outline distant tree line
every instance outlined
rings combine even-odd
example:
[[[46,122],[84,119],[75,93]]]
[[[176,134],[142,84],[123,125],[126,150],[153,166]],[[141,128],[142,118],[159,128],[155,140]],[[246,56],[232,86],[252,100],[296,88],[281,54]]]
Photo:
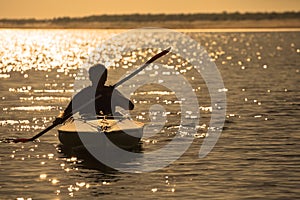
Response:
[[[84,17],[73,17],[75,18],[67,17],[61,17],[50,19],[36,19],[32,18],[28,19],[0,19],[0,22],[5,23],[23,24],[32,23],[51,23],[55,24],[77,22],[120,22],[124,21],[141,22],[166,21],[205,21],[203,20],[213,21],[236,20],[236,21],[243,20],[262,20],[285,19],[300,19],[300,12],[289,12],[279,13],[275,12],[269,13],[264,13],[260,12],[256,13],[240,13],[238,12],[232,13],[222,12],[224,13],[206,14],[201,13],[197,14],[140,14],[118,15],[95,15]]]

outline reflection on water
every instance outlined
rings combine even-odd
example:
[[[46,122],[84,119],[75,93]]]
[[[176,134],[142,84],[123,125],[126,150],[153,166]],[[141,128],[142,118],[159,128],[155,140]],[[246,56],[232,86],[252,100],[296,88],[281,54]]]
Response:
[[[35,142],[21,144],[1,143],[0,163],[1,167],[0,196],[6,199],[27,198],[38,199],[95,198],[126,199],[130,198],[141,199],[177,198],[184,199],[199,199],[203,198],[222,199],[262,198],[267,199],[294,199],[300,195],[298,189],[300,176],[299,171],[299,121],[300,117],[299,108],[299,68],[300,45],[298,32],[189,32],[184,32],[194,39],[205,48],[220,70],[226,88],[220,88],[220,92],[225,92],[227,96],[227,110],[226,123],[222,135],[213,151],[204,159],[198,159],[199,148],[208,130],[210,117],[214,105],[210,105],[210,98],[205,83],[188,62],[177,55],[171,54],[163,58],[161,62],[168,65],[162,72],[163,81],[174,75],[170,70],[174,70],[186,77],[198,99],[201,116],[193,144],[181,158],[164,169],[155,172],[140,174],[129,174],[112,171],[100,170],[90,165],[95,163],[65,154],[59,146],[56,130],[52,130]],[[85,71],[79,68],[89,59],[108,60],[106,64],[110,64],[109,73],[109,84],[113,84],[134,67],[138,66],[156,53],[150,49],[139,49],[135,52],[121,54],[123,47],[117,46],[115,50],[96,46],[103,41],[117,32],[111,31],[85,30],[8,30],[2,29],[0,33],[0,92],[0,137],[30,137],[51,124],[55,117],[67,104],[76,88],[73,80],[82,78]],[[194,113],[181,113],[179,104],[185,99],[177,99],[174,92],[158,85],[145,85],[130,95],[137,107],[131,114],[137,120],[148,123],[150,130],[159,130],[158,134],[144,138],[141,151],[146,152],[155,150],[170,142],[179,128],[181,114],[192,118]],[[158,70],[152,65],[135,78],[142,80],[156,76]],[[106,53],[108,57],[98,58],[94,50]],[[162,128],[157,119],[168,119]],[[158,107],[150,107],[155,104],[162,106],[164,111],[160,113]],[[165,40],[154,36],[159,43]]]

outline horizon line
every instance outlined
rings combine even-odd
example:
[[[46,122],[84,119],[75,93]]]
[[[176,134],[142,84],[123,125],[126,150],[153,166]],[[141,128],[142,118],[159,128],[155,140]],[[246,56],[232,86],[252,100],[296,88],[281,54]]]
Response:
[[[300,14],[300,11],[252,11],[242,12],[238,11],[232,12],[223,11],[221,12],[205,12],[185,13],[137,13],[111,14],[95,14],[80,16],[61,16],[49,18],[37,18],[33,17],[13,18],[0,18],[1,22],[3,20],[27,20],[46,21],[60,19],[68,18],[73,19],[80,19],[98,16],[96,17],[107,16],[117,17],[126,16],[133,16],[137,15],[142,16],[157,16],[161,15],[168,16],[177,16],[181,15],[185,16],[198,15],[231,15],[235,14],[244,15],[251,14],[249,15],[258,14],[270,15],[273,14],[279,15],[288,14]]]

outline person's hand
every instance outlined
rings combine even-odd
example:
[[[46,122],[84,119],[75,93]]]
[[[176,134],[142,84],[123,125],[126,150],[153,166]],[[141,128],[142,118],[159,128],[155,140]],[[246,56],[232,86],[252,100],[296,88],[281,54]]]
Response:
[[[59,114],[53,122],[53,124],[58,124],[56,125],[61,124],[65,121],[63,121],[64,113],[65,112],[60,112]]]
[[[61,124],[63,123],[63,118],[59,117],[55,117],[57,118],[53,121],[53,124],[58,124],[56,125]]]

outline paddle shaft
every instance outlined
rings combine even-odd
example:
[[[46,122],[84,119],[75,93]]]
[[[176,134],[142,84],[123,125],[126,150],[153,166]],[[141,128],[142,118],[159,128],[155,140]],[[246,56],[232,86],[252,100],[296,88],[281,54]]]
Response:
[[[58,125],[59,124],[52,124],[52,125],[48,127],[42,131],[38,134],[28,140],[29,141],[33,141],[38,138],[44,134]]]
[[[137,74],[145,68],[150,64],[159,58],[167,54],[171,49],[171,47],[168,48],[157,54],[150,59],[144,64],[135,71],[115,84],[114,83],[113,88],[115,88],[122,84]],[[36,135],[31,138],[28,139],[24,138],[15,139],[14,142],[16,143],[20,142],[24,142],[33,141],[46,133],[60,124],[58,122],[57,124],[53,124],[42,131]],[[78,108],[71,111],[73,112],[66,116],[61,120],[61,123],[65,122],[68,118],[69,118],[75,113],[94,102],[99,98],[102,96],[100,95],[92,99]]]
[[[112,86],[115,88],[122,84],[126,81],[128,80],[137,74],[145,68],[150,64],[152,63],[159,58],[167,54],[171,49],[171,47],[170,47],[157,54],[150,59],[144,64],[142,66],[132,73],[115,84]]]

